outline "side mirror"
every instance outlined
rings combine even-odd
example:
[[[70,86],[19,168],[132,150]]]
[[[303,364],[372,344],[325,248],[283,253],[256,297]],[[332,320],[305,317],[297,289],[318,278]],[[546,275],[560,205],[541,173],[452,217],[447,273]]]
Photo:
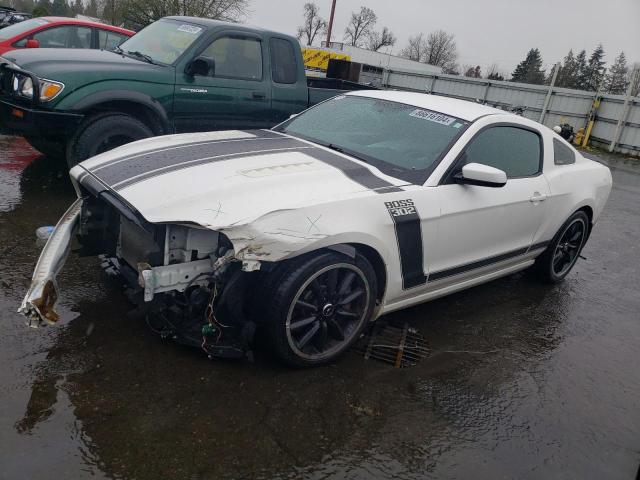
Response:
[[[185,73],[190,76],[198,75],[203,76],[215,76],[215,61],[207,57],[201,56],[194,59],[188,63],[185,69]]]
[[[40,43],[38,40],[34,39],[28,39],[26,42],[25,47],[28,48],[38,48],[40,47]]]
[[[470,163],[463,166],[462,171],[454,176],[455,183],[498,188],[503,187],[507,182],[507,176],[505,172],[499,169],[487,165],[476,163]]]

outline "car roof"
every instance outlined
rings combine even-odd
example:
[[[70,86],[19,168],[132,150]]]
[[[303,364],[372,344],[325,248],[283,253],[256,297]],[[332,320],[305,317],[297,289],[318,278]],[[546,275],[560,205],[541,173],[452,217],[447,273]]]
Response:
[[[505,111],[477,103],[453,98],[424,93],[399,91],[379,90],[368,90],[347,93],[347,95],[362,96],[392,101],[409,105],[453,116],[463,120],[474,121],[483,116],[499,114],[504,115],[513,115]]]
[[[105,29],[129,34],[132,35],[136,32],[127,29],[103,23],[87,20],[79,19],[68,17],[45,16],[40,18],[48,21],[53,24],[58,23],[62,23],[78,25],[82,25]]]

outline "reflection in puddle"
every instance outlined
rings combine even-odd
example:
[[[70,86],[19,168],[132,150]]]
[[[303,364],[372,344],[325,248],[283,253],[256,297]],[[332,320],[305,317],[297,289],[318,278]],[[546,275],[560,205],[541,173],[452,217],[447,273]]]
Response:
[[[8,137],[0,135],[0,173],[2,181],[0,183],[0,212],[6,212],[12,210],[20,201],[21,196],[20,191],[20,181],[22,172],[33,160],[41,155],[30,147],[23,138]]]

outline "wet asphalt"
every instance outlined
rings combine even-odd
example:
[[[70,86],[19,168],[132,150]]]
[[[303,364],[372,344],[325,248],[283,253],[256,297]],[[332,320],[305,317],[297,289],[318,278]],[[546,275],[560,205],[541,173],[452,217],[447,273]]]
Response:
[[[35,330],[25,327],[16,310],[26,290],[39,251],[34,232],[38,226],[54,224],[74,197],[64,165],[38,155],[20,139],[0,136],[0,479],[192,479],[247,478],[283,479],[454,478],[518,478],[635,479],[640,461],[640,160],[601,156],[613,171],[614,188],[605,211],[575,269],[561,286],[540,285],[530,274],[521,273],[392,315],[393,321],[409,323],[426,337],[432,354],[416,366],[399,370],[351,353],[337,365],[311,370],[294,370],[281,366],[267,351],[259,350],[254,364],[209,360],[201,352],[160,340],[141,323],[126,318],[129,307],[118,286],[104,276],[96,259],[71,256],[61,277],[60,326]]]

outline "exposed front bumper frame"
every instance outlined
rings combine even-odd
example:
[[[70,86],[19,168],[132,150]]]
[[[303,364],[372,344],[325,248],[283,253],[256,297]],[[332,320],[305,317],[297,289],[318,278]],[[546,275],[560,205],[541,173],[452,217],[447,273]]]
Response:
[[[31,285],[18,311],[27,318],[27,325],[36,328],[44,324],[54,324],[58,321],[59,316],[54,309],[58,296],[58,290],[56,278],[64,265],[73,237],[78,226],[83,200],[79,197],[69,208],[58,222],[41,253],[33,274]]]

